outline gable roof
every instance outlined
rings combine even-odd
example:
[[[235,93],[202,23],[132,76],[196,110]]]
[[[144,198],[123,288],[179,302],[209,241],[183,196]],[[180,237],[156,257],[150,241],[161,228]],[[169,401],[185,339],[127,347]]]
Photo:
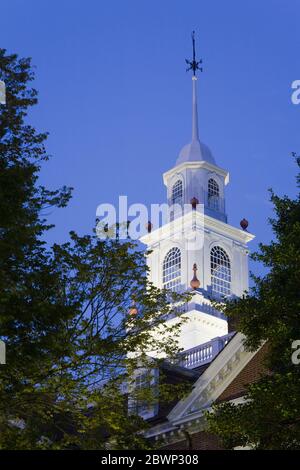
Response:
[[[148,437],[155,436],[164,435],[169,432],[174,435],[178,431],[182,431],[186,426],[190,426],[192,422],[197,421],[199,428],[199,422],[203,420],[203,415],[205,410],[209,409],[212,405],[235,379],[257,353],[263,345],[256,351],[247,351],[244,344],[245,336],[241,333],[236,333],[231,340],[209,365],[194,384],[193,389],[189,395],[177,403],[169,413],[165,422],[147,432]]]

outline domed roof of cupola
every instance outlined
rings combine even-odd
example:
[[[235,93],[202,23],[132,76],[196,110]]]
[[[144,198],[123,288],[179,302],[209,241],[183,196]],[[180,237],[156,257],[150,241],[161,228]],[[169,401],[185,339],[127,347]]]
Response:
[[[193,139],[192,142],[184,146],[180,152],[176,162],[176,166],[186,162],[190,162],[205,161],[214,165],[216,164],[215,160],[208,146],[201,142],[197,139]]]

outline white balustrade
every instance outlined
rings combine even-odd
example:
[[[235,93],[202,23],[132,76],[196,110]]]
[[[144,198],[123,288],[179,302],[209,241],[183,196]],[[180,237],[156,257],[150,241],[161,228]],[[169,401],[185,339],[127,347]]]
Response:
[[[199,366],[204,365],[212,361],[217,354],[223,349],[233,335],[235,333],[230,333],[224,336],[214,338],[208,342],[195,347],[188,350],[180,354],[179,365],[188,368],[194,368]]]

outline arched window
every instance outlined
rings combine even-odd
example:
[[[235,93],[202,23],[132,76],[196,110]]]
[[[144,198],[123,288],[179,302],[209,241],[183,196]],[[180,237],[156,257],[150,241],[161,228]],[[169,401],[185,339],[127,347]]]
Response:
[[[177,204],[182,204],[183,190],[183,184],[181,180],[177,180],[173,186],[172,189],[172,195],[171,197],[172,205]]]
[[[230,260],[227,254],[224,249],[219,246],[216,246],[212,248],[210,256],[211,266],[211,280],[212,292],[215,294],[225,296],[230,295],[231,291],[231,271]]]
[[[163,264],[163,287],[171,290],[176,291],[181,283],[181,252],[179,248],[175,247],[169,250],[164,259]]]
[[[211,209],[218,210],[219,210],[219,186],[217,182],[212,178],[211,177],[208,181],[208,205]]]

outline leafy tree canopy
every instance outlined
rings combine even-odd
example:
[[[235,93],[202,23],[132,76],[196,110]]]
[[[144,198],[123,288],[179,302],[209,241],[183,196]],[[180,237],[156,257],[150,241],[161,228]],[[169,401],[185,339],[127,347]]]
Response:
[[[179,315],[174,303],[185,301],[187,297],[160,291],[148,282],[144,255],[130,238],[122,243],[117,239],[100,240],[95,234],[80,237],[74,232],[70,232],[70,239],[66,244],[47,247],[43,239],[45,232],[51,228],[43,216],[46,207],[65,207],[71,195],[71,189],[64,187],[58,190],[49,190],[38,183],[40,166],[48,159],[45,147],[46,134],[38,132],[26,122],[27,111],[37,103],[37,91],[29,86],[34,78],[30,59],[22,59],[0,48],[0,80],[5,81],[7,104],[0,106],[0,334],[7,346],[7,364],[0,366],[0,449],[75,448],[100,449],[106,446],[108,441],[116,448],[149,447],[139,431],[145,427],[143,420],[134,414],[128,414],[127,396],[137,370],[149,367],[149,355],[159,352],[173,357],[178,351],[176,341],[179,325],[167,326],[164,321],[168,314]],[[139,313],[134,316],[127,313],[134,297]],[[159,392],[163,397],[178,393],[163,387]],[[144,397],[151,405],[158,396],[156,389],[151,396]],[[154,341],[151,332],[155,326],[162,332]],[[128,387],[127,393],[122,389],[125,381]]]

